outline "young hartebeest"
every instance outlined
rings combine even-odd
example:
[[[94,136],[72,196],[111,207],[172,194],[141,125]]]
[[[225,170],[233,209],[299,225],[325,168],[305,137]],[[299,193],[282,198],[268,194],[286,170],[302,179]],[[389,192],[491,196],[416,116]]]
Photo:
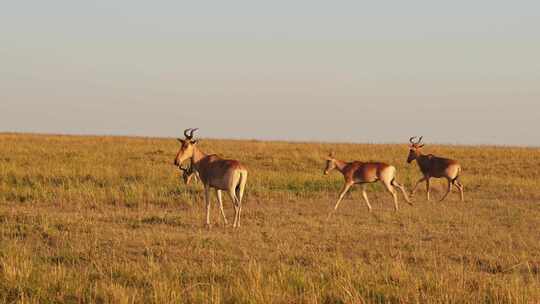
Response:
[[[461,201],[464,201],[463,185],[458,181],[461,170],[461,166],[457,161],[450,159],[438,157],[431,154],[426,155],[421,153],[421,148],[425,146],[421,142],[423,137],[421,136],[417,142],[412,141],[417,137],[411,137],[409,140],[411,144],[407,162],[410,163],[416,159],[418,165],[424,177],[418,180],[411,192],[410,196],[413,197],[418,185],[425,180],[426,184],[426,192],[427,200],[430,201],[430,178],[446,178],[448,182],[447,190],[443,197],[439,201],[443,201],[451,190],[453,184],[460,192]]]
[[[347,192],[353,184],[362,184],[362,195],[367,205],[369,212],[371,212],[372,208],[368,199],[366,191],[366,184],[381,181],[393,198],[395,211],[398,211],[398,200],[396,191],[394,187],[396,187],[400,189],[406,201],[411,205],[412,205],[403,186],[396,181],[396,170],[393,166],[380,162],[361,162],[359,161],[347,162],[335,159],[333,153],[330,153],[326,160],[327,160],[324,174],[327,175],[331,170],[336,169],[342,173],[345,179],[345,183],[339,195],[338,199],[332,212],[336,211],[340,203]]]
[[[185,139],[177,139],[182,144],[174,161],[175,165],[180,166],[185,160],[190,159],[193,170],[197,172],[205,190],[206,212],[206,224],[210,227],[210,188],[216,189],[216,194],[219,205],[225,224],[227,224],[227,220],[223,208],[221,191],[227,191],[232,200],[235,211],[235,218],[233,223],[233,227],[240,227],[240,219],[242,208],[242,200],[245,187],[247,180],[247,170],[238,160],[223,159],[214,154],[209,155],[200,150],[197,146],[198,141],[193,139],[193,133],[198,129],[187,129],[184,131]]]
[[[179,166],[179,168],[182,172],[182,178],[185,184],[188,185],[189,185],[192,179],[199,180],[200,180],[197,171],[195,171],[193,166],[191,165],[185,168],[181,166]]]

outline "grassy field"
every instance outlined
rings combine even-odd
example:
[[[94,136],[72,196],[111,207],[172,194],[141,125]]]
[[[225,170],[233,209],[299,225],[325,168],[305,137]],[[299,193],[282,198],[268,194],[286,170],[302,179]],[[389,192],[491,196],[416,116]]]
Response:
[[[413,206],[406,205],[400,195],[400,210],[395,214],[391,198],[380,185],[370,185],[367,191],[375,210],[369,215],[359,192],[353,190],[330,220],[325,218],[334,203],[343,179],[338,172],[323,177],[324,156],[332,149],[340,159],[379,160],[394,164],[398,170],[398,180],[408,188],[421,176],[415,164],[406,165],[407,145],[329,144],[218,140],[203,140],[199,146],[205,151],[241,160],[250,170],[241,230],[224,227],[217,208],[213,205],[211,230],[205,229],[202,189],[200,183],[187,187],[181,184],[179,171],[172,164],[178,145],[174,139],[58,136],[19,134],[0,134],[0,302],[51,303],[424,303],[540,303],[540,149],[503,147],[426,146],[426,151],[458,159],[462,163],[466,202],[460,202],[455,191],[442,203],[435,202],[444,190],[443,181],[434,181],[432,201],[425,201],[424,185],[417,193]],[[231,221],[233,213],[230,201],[225,197],[226,212]]]

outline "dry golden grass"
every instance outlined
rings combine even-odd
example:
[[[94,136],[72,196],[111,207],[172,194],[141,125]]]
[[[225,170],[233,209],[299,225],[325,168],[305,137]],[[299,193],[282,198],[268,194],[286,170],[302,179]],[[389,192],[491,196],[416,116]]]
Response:
[[[416,166],[406,165],[407,145],[370,145],[204,140],[201,145],[202,150],[241,160],[250,170],[241,229],[224,228],[215,204],[212,213],[213,229],[205,230],[203,198],[200,185],[185,186],[180,183],[179,172],[171,165],[178,145],[173,139],[55,136],[16,134],[0,134],[0,302],[53,303],[349,303],[540,303],[540,148],[426,146],[427,151],[461,160],[467,202],[460,202],[456,191],[443,203],[425,201],[422,189],[417,193],[414,207],[401,203],[399,212],[394,214],[391,198],[380,185],[371,185],[368,191],[375,211],[369,215],[359,192],[353,190],[330,220],[325,220],[343,180],[338,172],[323,177],[324,155],[332,149],[341,159],[378,160],[397,166],[399,180],[409,189],[420,175]],[[436,181],[433,193],[434,200],[442,195],[443,181]],[[231,202],[225,197],[226,212],[232,217]]]

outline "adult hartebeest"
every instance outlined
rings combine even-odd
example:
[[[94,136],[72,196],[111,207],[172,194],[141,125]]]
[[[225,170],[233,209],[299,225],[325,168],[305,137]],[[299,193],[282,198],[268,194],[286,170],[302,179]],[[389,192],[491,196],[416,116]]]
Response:
[[[232,200],[235,211],[235,218],[233,223],[233,227],[240,227],[240,219],[242,208],[242,199],[247,179],[247,170],[239,161],[221,158],[214,154],[209,155],[200,150],[197,146],[198,141],[193,139],[193,133],[198,129],[186,129],[184,132],[185,139],[177,139],[182,144],[174,161],[175,165],[180,166],[186,159],[191,159],[191,167],[197,172],[205,190],[206,212],[206,224],[210,227],[210,188],[216,189],[216,194],[219,205],[225,224],[227,224],[227,220],[223,208],[221,191],[227,191]]]
[[[461,201],[464,201],[463,186],[458,180],[461,170],[461,166],[457,161],[450,159],[438,157],[431,154],[426,155],[421,153],[421,148],[425,146],[421,142],[423,137],[421,136],[418,141],[414,142],[417,137],[411,137],[409,140],[411,144],[407,162],[410,163],[416,159],[418,165],[423,175],[423,177],[417,181],[412,191],[410,196],[413,197],[418,185],[425,180],[426,184],[426,194],[428,202],[430,198],[430,178],[446,178],[448,182],[448,186],[446,192],[440,201],[444,200],[451,190],[452,184],[460,191]]]
[[[362,195],[367,205],[369,212],[371,212],[372,208],[368,199],[365,187],[366,183],[373,183],[380,180],[393,197],[395,211],[398,211],[398,200],[395,188],[396,187],[400,189],[406,201],[411,205],[412,205],[403,186],[396,181],[396,170],[393,166],[380,162],[362,162],[358,161],[348,162],[342,161],[334,158],[334,154],[330,153],[326,160],[327,160],[324,174],[327,175],[331,170],[336,169],[343,174],[345,181],[335,206],[332,212],[336,211],[341,201],[352,185],[357,184],[362,184]]]

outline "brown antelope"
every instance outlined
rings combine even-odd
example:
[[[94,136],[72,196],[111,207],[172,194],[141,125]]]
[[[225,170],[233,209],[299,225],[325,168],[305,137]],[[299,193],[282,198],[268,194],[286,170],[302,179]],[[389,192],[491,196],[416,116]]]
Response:
[[[179,168],[182,172],[182,178],[185,184],[188,185],[189,185],[192,179],[199,180],[198,174],[197,171],[196,172],[191,164],[190,166],[189,166],[185,168],[181,166],[179,166]]]
[[[393,166],[380,162],[361,162],[359,161],[347,162],[335,159],[333,153],[330,153],[326,160],[327,160],[324,174],[327,175],[331,170],[336,169],[344,175],[345,182],[332,212],[335,212],[343,198],[350,188],[355,184],[362,184],[362,195],[367,205],[369,212],[371,212],[372,208],[368,199],[366,191],[366,184],[381,181],[393,198],[395,211],[398,211],[398,200],[396,191],[394,187],[396,187],[400,189],[406,201],[411,205],[412,205],[403,186],[396,181],[396,170]]]
[[[421,143],[422,135],[417,142],[413,142],[416,137],[410,137],[410,149],[407,161],[409,163],[416,159],[418,165],[423,175],[423,177],[417,181],[410,195],[412,199],[419,184],[424,181],[426,182],[426,192],[427,200],[430,201],[430,178],[446,178],[448,182],[448,186],[446,192],[440,201],[444,200],[451,190],[451,186],[453,185],[460,191],[461,201],[464,201],[463,185],[458,181],[461,170],[461,166],[457,161],[450,159],[438,157],[431,154],[426,155],[421,153],[421,148],[425,146]]]
[[[191,159],[191,164],[192,170],[196,171],[205,188],[206,214],[206,224],[210,227],[210,188],[216,189],[216,194],[220,209],[225,225],[227,221],[223,208],[221,190],[227,191],[232,200],[235,211],[235,218],[233,223],[233,227],[240,227],[240,219],[242,208],[242,199],[247,179],[247,170],[239,161],[235,160],[223,159],[214,154],[209,155],[200,150],[197,146],[198,141],[193,139],[193,133],[198,129],[187,129],[184,131],[185,139],[177,139],[182,144],[173,163],[180,167],[185,160]]]

